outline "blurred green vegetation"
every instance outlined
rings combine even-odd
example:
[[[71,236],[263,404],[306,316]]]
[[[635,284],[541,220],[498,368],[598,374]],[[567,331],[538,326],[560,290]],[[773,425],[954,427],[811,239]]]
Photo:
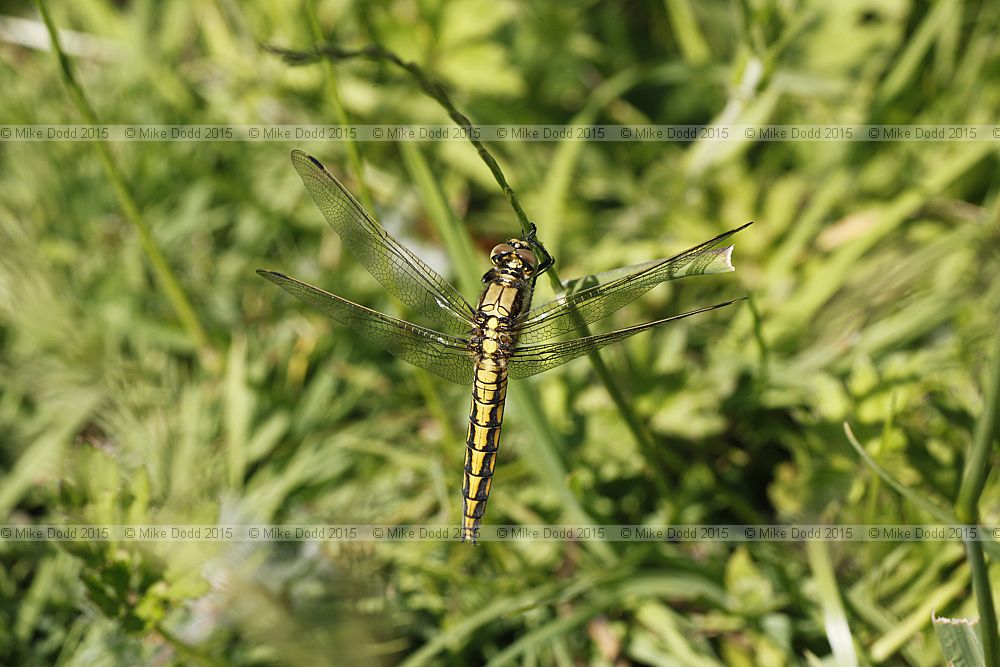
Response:
[[[581,511],[605,523],[917,523],[939,519],[883,482],[854,452],[841,425],[848,420],[870,458],[930,505],[951,511],[978,415],[1000,300],[996,147],[984,142],[746,142],[729,143],[504,143],[491,146],[566,278],[667,255],[751,219],[758,222],[736,240],[735,273],[663,286],[600,324],[602,331],[748,293],[753,301],[639,336],[603,354],[666,461],[653,468],[585,359],[532,381],[554,448],[525,419],[533,405],[510,404],[487,523],[559,523]],[[291,147],[314,153],[360,193],[345,143],[188,142],[111,144],[111,157],[208,336],[207,354],[178,320],[91,144],[84,142],[0,143],[0,515],[6,523],[457,523],[468,390],[429,379],[285,297],[253,273],[257,266],[278,269],[384,312],[401,314],[380,286],[343,253],[287,161]],[[941,664],[930,615],[976,616],[968,565],[959,543],[661,544],[484,543],[424,544],[0,543],[0,663],[13,665],[522,664],[662,665]],[[448,86],[458,106],[477,123],[996,123],[1000,117],[1000,7],[991,2],[894,0],[596,3],[396,0],[369,3],[319,2],[315,9],[321,34],[348,47],[376,41],[419,63]],[[100,123],[337,123],[336,91],[347,114],[359,123],[447,123],[447,116],[396,69],[372,62],[290,68],[260,45],[307,48],[315,42],[307,3],[120,3],[79,0],[50,7],[58,26],[83,33],[86,53],[71,61]],[[391,144],[360,144],[365,180],[379,218],[423,257],[446,271],[446,241],[434,231],[420,159],[482,252],[517,231],[516,220],[473,148],[461,143]],[[0,123],[80,123],[51,53],[0,43]],[[983,524],[1000,524],[1000,487],[990,478],[979,506]],[[3,13],[36,19],[32,6],[14,2]]]

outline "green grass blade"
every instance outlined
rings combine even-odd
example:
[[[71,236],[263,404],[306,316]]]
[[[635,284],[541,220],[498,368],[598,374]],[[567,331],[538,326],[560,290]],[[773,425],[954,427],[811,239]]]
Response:
[[[1000,436],[998,425],[1000,421],[1000,326],[997,327],[993,357],[984,399],[984,411],[977,423],[973,441],[970,448],[955,509],[957,517],[964,523],[972,523],[976,521],[977,514],[976,507],[984,489],[991,467],[991,454]]]
[[[950,618],[934,616],[932,620],[936,634],[940,642],[943,654],[949,666],[956,667],[983,667],[986,663],[982,643],[976,630],[976,623],[963,618]]]
[[[348,158],[357,186],[357,192],[363,206],[369,211],[375,211],[374,203],[364,175],[363,163],[357,141],[348,135],[345,141]],[[325,60],[323,69],[326,80],[326,93],[333,110],[336,121],[342,127],[350,126],[351,120],[343,104],[338,84],[336,70],[331,62]],[[308,0],[305,4],[305,13],[310,30],[317,45],[326,41],[322,33],[316,7],[316,0]]]
[[[916,506],[943,524],[950,525],[956,525],[962,523],[954,514],[926,499],[923,495],[901,483],[873,459],[871,457],[857,439],[849,424],[845,422],[843,426],[848,441],[866,464],[888,484],[901,495]],[[1000,557],[1000,544],[994,541],[980,542],[985,550],[995,557]]]
[[[211,370],[218,370],[219,361],[210,344],[208,337],[187,296],[162,253],[127,186],[122,175],[115,162],[105,141],[92,141],[106,175],[110,180],[124,215],[136,230],[155,274],[172,308],[200,354],[203,362]],[[88,125],[97,125],[97,117],[82,88],[76,80],[72,67],[60,44],[58,32],[48,11],[47,4],[44,0],[35,0],[49,35],[63,82],[74,104]]]
[[[806,543],[808,558],[813,574],[816,579],[823,619],[823,624],[834,658],[834,663],[840,667],[855,667],[859,665],[849,624],[838,586],[829,548],[826,542],[811,540]]]
[[[701,64],[709,60],[711,54],[709,48],[695,17],[693,8],[689,0],[665,0],[665,4],[673,30],[673,34],[679,46],[685,61],[695,65]]]
[[[1000,327],[998,325],[990,373],[986,390],[984,411],[977,423],[973,441],[970,446],[955,509],[956,515],[962,523],[970,524],[978,522],[978,505],[992,466],[991,459],[998,437],[998,421],[1000,417]],[[966,548],[972,570],[973,587],[980,616],[983,651],[986,666],[993,667],[1000,665],[1000,640],[993,597],[993,591],[983,553],[983,543],[978,541],[966,541]]]
[[[478,295],[482,288],[480,277],[482,270],[482,264],[467,230],[459,221],[448,204],[439,182],[434,176],[417,143],[403,141],[399,146],[407,172],[416,187],[423,205],[439,236],[445,244],[450,259],[458,276],[459,285],[466,296]]]
[[[920,605],[887,632],[870,645],[869,654],[873,662],[877,664],[889,659],[893,655],[911,642],[914,636],[930,622],[934,610],[949,604],[962,597],[968,585],[969,573],[964,566],[951,573],[950,579],[933,590]]]

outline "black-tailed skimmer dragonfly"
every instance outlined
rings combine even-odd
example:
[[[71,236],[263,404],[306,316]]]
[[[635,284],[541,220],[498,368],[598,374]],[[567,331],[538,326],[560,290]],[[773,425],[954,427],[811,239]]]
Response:
[[[459,291],[386,231],[318,160],[296,149],[290,156],[309,193],[349,252],[394,296],[435,324],[437,331],[379,313],[278,272],[258,270],[259,274],[297,298],[402,359],[452,382],[473,386],[463,484],[462,539],[475,541],[489,496],[499,442],[508,378],[522,379],[547,370],[648,329],[734,303],[738,299],[607,333],[551,342],[551,338],[578,332],[583,326],[608,316],[663,281],[683,276],[733,271],[730,261],[732,246],[723,243],[747,224],[672,257],[622,268],[568,283],[565,294],[532,310],[530,306],[535,281],[553,262],[532,235],[496,245],[490,254],[492,266],[482,278],[485,288],[474,308]]]

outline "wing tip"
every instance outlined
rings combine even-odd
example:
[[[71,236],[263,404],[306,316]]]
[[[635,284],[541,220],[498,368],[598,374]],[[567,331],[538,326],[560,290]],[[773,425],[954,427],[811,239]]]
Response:
[[[732,262],[732,255],[735,245],[731,245],[720,249],[719,254],[722,264],[721,272],[732,272],[736,270]]]
[[[721,302],[685,313],[681,313],[681,317],[686,317],[690,315],[697,314],[723,308],[745,301],[749,300],[749,295],[748,295]]]
[[[290,159],[294,167],[298,163],[306,162],[315,160],[311,156],[300,149],[295,148],[290,153]]]
[[[293,165],[298,162],[309,162],[314,166],[322,170],[326,169],[324,165],[316,158],[300,149],[293,149],[290,154],[291,161],[293,162]]]
[[[729,246],[722,248],[718,251],[722,261],[722,267],[721,272],[731,272],[736,270],[734,265],[732,263],[732,255],[735,245],[729,245]],[[732,235],[744,230],[753,225],[755,221],[749,221],[733,230],[727,234]]]

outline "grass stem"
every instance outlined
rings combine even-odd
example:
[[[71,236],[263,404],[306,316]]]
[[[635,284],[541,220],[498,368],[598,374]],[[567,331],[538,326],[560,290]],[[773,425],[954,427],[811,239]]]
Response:
[[[703,64],[710,59],[711,53],[706,40],[697,22],[691,3],[687,0],[665,0],[666,9],[673,29],[673,33],[685,61],[694,65]]]
[[[991,468],[991,455],[998,436],[997,424],[1000,413],[1000,326],[998,326],[989,376],[985,392],[984,410],[977,424],[968,455],[955,507],[955,512],[959,521],[965,524],[975,524],[979,522],[978,505]],[[967,540],[965,546],[972,570],[972,582],[980,618],[980,629],[983,645],[985,662],[988,667],[1000,667],[1000,641],[992,592],[982,546],[979,541]]]
[[[157,244],[125,182],[121,172],[118,168],[105,141],[97,140],[92,142],[104,170],[111,182],[123,213],[136,230],[156,277],[175,313],[199,352],[203,363],[212,370],[219,370],[218,357],[214,354],[207,335],[188,298]],[[70,62],[61,46],[58,33],[44,0],[34,0],[50,36],[53,51],[56,56],[62,80],[71,99],[86,123],[93,126],[98,124],[97,117],[82,88],[77,81]]]
[[[992,363],[985,395],[984,411],[977,423],[973,441],[970,447],[955,507],[956,514],[960,521],[968,523],[977,521],[977,506],[991,469],[990,462],[991,454],[998,437],[997,426],[1000,415],[1000,327],[998,325]]]

